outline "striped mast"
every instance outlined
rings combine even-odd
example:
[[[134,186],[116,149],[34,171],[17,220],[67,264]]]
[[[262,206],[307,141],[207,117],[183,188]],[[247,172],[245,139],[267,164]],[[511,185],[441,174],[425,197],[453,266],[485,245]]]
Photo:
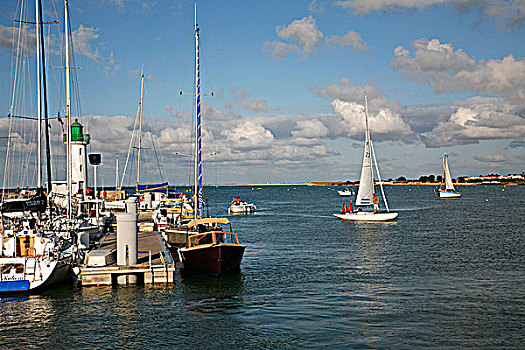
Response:
[[[142,144],[142,125],[143,103],[143,99],[144,79],[144,75],[142,71],[141,73],[141,90],[140,94],[139,113],[139,136],[138,153],[137,172],[136,189],[136,193],[140,193],[139,189],[140,177],[141,154]]]
[[[201,139],[201,117],[200,94],[200,77],[199,54],[199,29],[197,23],[196,3],[195,6],[195,65],[196,69],[195,84],[195,112],[196,116],[195,131],[195,185],[194,202],[196,214],[196,217],[202,217],[203,207],[202,171]]]

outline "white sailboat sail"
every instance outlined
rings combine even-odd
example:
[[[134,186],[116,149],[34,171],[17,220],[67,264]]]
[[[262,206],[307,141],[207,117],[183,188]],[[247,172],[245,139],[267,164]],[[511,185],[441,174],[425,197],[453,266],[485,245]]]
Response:
[[[365,141],[364,156],[362,165],[360,181],[359,188],[356,201],[356,206],[364,206],[373,205],[373,196],[374,190],[373,175],[370,134],[368,126],[368,116],[365,112],[365,126],[366,130],[365,135]]]
[[[443,169],[444,175],[445,189],[448,191],[455,191],[455,189],[452,182],[452,179],[448,165],[448,160],[447,162],[448,156],[446,153],[443,158]]]

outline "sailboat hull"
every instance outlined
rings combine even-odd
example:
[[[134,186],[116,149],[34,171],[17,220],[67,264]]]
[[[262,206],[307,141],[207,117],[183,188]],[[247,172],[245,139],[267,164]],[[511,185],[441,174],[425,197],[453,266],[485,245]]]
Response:
[[[240,266],[245,249],[245,246],[225,244],[218,244],[201,247],[201,246],[191,248],[182,248],[178,250],[184,267],[184,272],[193,272],[210,274],[216,276],[220,276],[226,274],[240,271]]]
[[[398,212],[390,212],[378,213],[362,211],[362,212],[351,213],[339,214],[333,214],[334,216],[344,220],[355,221],[363,221],[374,222],[389,221],[394,219],[398,216]]]
[[[444,190],[446,191],[439,191],[438,194],[439,198],[446,199],[458,198],[461,197],[461,193],[457,192],[448,191]]]
[[[35,260],[35,267],[38,263],[38,270],[35,271],[36,275],[32,274],[23,273],[8,275],[3,275],[0,281],[0,293],[16,293],[44,289],[64,281],[72,277],[72,259],[69,258],[62,260],[49,261],[43,260],[37,263],[35,258],[30,258]],[[28,258],[5,258],[0,260],[0,264],[27,264]]]

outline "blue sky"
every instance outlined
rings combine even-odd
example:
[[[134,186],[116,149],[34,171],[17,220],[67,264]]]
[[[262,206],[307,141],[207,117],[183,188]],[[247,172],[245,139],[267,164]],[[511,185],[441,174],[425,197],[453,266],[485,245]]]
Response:
[[[205,183],[252,183],[322,181],[358,179],[363,149],[363,90],[368,94],[372,133],[383,177],[412,177],[441,173],[441,154],[448,152],[453,176],[521,172],[525,170],[525,1],[521,0],[369,0],[315,1],[197,1],[198,20],[201,30],[202,91],[215,94],[204,98]],[[194,63],[193,1],[73,0],[69,2],[76,65],[84,68],[75,72],[79,98],[73,102],[74,111],[93,138],[88,152],[101,152],[104,163],[99,173],[107,186],[115,183],[115,156],[118,152],[123,168],[140,95],[139,74],[141,66],[147,79],[144,109],[146,140],[154,140],[155,147],[144,151],[145,182],[159,180],[156,158],[163,158],[162,172],[171,184],[188,182],[191,171],[183,154],[191,151],[192,99],[179,91],[192,92]],[[0,22],[0,133],[7,135],[13,82],[12,63],[14,22],[21,5],[15,1],[2,2]],[[50,66],[62,66],[63,1],[44,1],[45,20],[56,19],[62,23],[49,26]],[[63,113],[63,71],[53,67],[49,80],[50,114]],[[59,143],[60,125],[52,122],[56,175],[63,178],[63,148]],[[25,114],[35,115],[34,100],[27,87],[23,101]],[[19,149],[34,153],[34,140],[25,136]],[[25,84],[34,88],[34,68],[27,69]],[[25,61],[28,67],[34,67],[34,56],[29,43]],[[34,20],[34,3],[24,4],[28,20]],[[35,179],[28,162],[26,179]],[[7,140],[0,142],[3,160]],[[28,44],[34,28],[27,27]],[[22,122],[25,134],[33,129]]]

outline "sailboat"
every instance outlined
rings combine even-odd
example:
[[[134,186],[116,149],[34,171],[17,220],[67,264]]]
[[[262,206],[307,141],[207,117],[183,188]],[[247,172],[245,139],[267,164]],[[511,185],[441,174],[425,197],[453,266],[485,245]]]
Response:
[[[365,142],[364,155],[358,192],[356,202],[357,212],[351,211],[333,215],[344,220],[361,221],[388,221],[392,220],[398,216],[398,212],[390,212],[382,184],[374,149],[370,134],[368,119],[368,115],[367,98],[365,93]],[[374,209],[374,212],[366,209],[378,205],[379,199],[374,191],[374,175],[373,166],[374,164],[378,177],[381,191],[386,211],[381,211]]]
[[[38,191],[32,199],[24,203],[4,203],[0,211],[0,293],[26,292],[50,286],[65,280],[72,276],[72,268],[76,253],[76,248],[72,245],[74,233],[69,229],[63,230],[61,224],[62,220],[54,215],[42,186],[42,157],[41,153],[42,113],[41,97],[43,97],[43,106],[45,118],[46,152],[48,185],[51,190],[51,173],[48,131],[47,96],[45,70],[44,38],[42,30],[42,6],[39,0],[35,1],[37,54],[36,55],[37,65],[38,129],[37,171]],[[67,17],[67,1],[65,1],[66,7],[66,19]]]
[[[461,193],[456,191],[453,184],[448,163],[448,155],[445,153],[443,157],[443,184],[440,188],[435,190],[435,191],[439,198],[447,199],[452,198],[457,198],[461,197]]]
[[[179,258],[183,265],[185,272],[197,272],[206,273],[218,276],[231,272],[239,271],[245,247],[239,244],[238,237],[236,233],[230,232],[223,231],[219,224],[231,224],[227,218],[203,218],[203,204],[202,165],[201,142],[201,112],[200,89],[199,46],[199,28],[197,24],[197,14],[195,5],[195,116],[196,120],[195,127],[195,160],[194,164],[195,182],[195,189],[193,198],[195,218],[187,226],[186,245],[178,250]]]
[[[129,146],[128,152],[120,185],[116,184],[118,190],[122,189],[131,154],[136,147],[137,151],[137,175],[134,196],[138,198],[140,209],[153,209],[157,207],[162,200],[168,196],[168,182],[164,182],[155,184],[141,184],[141,152],[144,148],[142,145],[142,127],[144,84],[144,74],[141,72],[141,83],[138,115],[137,113]],[[125,200],[115,200],[117,201],[106,202],[105,205],[106,209],[119,210],[125,210]],[[138,146],[133,145],[136,133],[137,124],[138,122]],[[145,196],[146,192],[149,195]],[[118,176],[118,169],[117,171],[117,178]]]

